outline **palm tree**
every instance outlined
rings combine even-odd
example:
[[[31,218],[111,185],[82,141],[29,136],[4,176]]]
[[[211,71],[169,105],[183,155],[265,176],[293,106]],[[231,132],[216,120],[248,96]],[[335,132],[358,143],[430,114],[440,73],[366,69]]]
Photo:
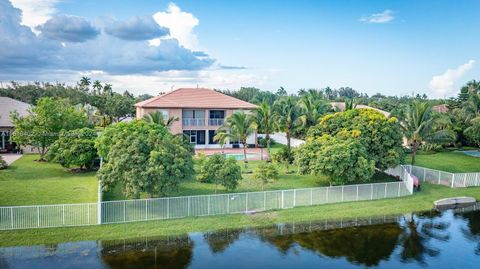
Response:
[[[243,146],[244,160],[245,164],[247,163],[246,150],[247,142],[247,138],[254,132],[253,123],[253,118],[249,115],[243,112],[236,112],[231,115],[225,122],[225,127],[228,128],[229,132],[226,136],[234,140],[238,140]]]
[[[100,94],[102,89],[102,85],[100,81],[99,80],[95,80],[93,84],[94,93],[96,94]]]
[[[301,115],[299,107],[296,105],[291,96],[289,96],[279,100],[275,102],[274,106],[277,117],[277,122],[279,130],[285,133],[287,141],[287,146],[288,162],[292,163],[291,148],[291,136],[293,131],[299,127],[304,125]]]
[[[149,123],[162,125],[168,128],[169,127],[175,122],[179,120],[178,117],[171,117],[166,120],[164,119],[163,115],[160,111],[156,111],[143,116],[143,120],[144,120]]]
[[[88,91],[89,89],[89,87],[91,83],[91,79],[87,77],[82,77],[79,83],[78,84],[84,91]]]
[[[220,144],[222,152],[223,155],[224,153],[224,146],[227,142],[229,138],[229,137],[228,133],[224,130],[219,130],[214,137],[213,140],[218,142]]]
[[[277,118],[271,106],[269,106],[266,102],[262,102],[260,106],[254,110],[253,118],[254,126],[257,131],[257,133],[261,133],[265,134],[265,138],[267,145],[267,162],[271,161],[270,160],[270,147],[271,141],[270,134],[277,130]]]
[[[402,125],[404,129],[405,135],[411,145],[412,155],[412,165],[415,165],[415,159],[418,148],[424,143],[438,143],[451,141],[455,139],[455,135],[453,131],[448,128],[449,124],[449,118],[442,116],[437,116],[432,113],[431,105],[425,102],[414,101],[412,104],[410,104],[406,113],[406,117]]]
[[[302,97],[299,102],[302,109],[304,119],[303,120],[308,128],[309,127],[317,124],[319,120],[325,113],[329,111],[331,107],[330,104],[325,101],[321,92],[316,90],[309,90],[307,94]]]
[[[107,83],[105,83],[105,85],[103,87],[103,93],[109,95],[113,94],[112,93],[112,85]]]

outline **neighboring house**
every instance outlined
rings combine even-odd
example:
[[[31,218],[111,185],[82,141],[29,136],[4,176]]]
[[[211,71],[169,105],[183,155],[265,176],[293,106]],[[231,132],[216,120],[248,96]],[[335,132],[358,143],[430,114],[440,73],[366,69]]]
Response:
[[[247,113],[258,106],[232,97],[210,89],[200,88],[181,88],[135,104],[136,108],[136,115],[137,119],[141,119],[145,115],[159,110],[163,114],[164,120],[174,116],[179,119],[170,126],[170,131],[174,134],[183,134],[187,136],[192,144],[197,148],[219,148],[218,142],[214,141],[213,138],[219,128],[223,126],[226,119],[235,112],[242,111]],[[251,135],[246,143],[253,145],[256,144],[255,135]],[[225,147],[237,147],[239,142],[230,141]]]
[[[383,114],[387,117],[390,117],[390,113],[386,111],[381,110],[376,108],[365,105],[359,105],[361,104],[357,105],[356,104],[356,108],[372,109],[377,111]],[[345,109],[345,103],[343,102],[331,102],[331,104],[333,108],[338,110],[339,111],[344,111]]]
[[[436,105],[432,107],[432,110],[439,113],[445,113],[449,111],[448,105],[446,104],[442,104],[440,105]]]
[[[16,111],[21,117],[29,115],[28,110],[32,105],[7,97],[0,97],[0,153],[11,152],[16,150],[16,145],[11,140],[11,135],[14,130],[14,126],[10,118],[10,113]],[[32,147],[22,147],[22,150],[27,153],[33,152]]]

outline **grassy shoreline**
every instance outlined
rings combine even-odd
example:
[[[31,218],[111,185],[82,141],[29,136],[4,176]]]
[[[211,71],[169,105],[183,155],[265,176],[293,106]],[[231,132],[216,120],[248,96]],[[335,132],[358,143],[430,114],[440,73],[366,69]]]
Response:
[[[471,196],[480,201],[480,187],[451,189],[444,186],[425,184],[421,192],[407,197],[368,201],[342,203],[308,207],[300,207],[292,209],[273,211],[251,215],[243,214],[188,218],[169,220],[140,222],[81,227],[55,228],[7,231],[0,231],[0,246],[20,246],[44,244],[53,244],[72,241],[124,239],[149,236],[165,236],[178,235],[193,232],[201,232],[227,229],[236,229],[246,227],[254,227],[282,223],[344,218],[404,214],[417,211],[431,210],[434,201],[442,198],[460,196]]]

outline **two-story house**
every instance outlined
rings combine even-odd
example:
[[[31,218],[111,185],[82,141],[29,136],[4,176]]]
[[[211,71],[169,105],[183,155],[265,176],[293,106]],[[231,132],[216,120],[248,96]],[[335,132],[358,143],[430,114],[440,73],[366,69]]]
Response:
[[[170,131],[174,134],[183,134],[187,136],[192,144],[197,148],[219,148],[218,144],[213,138],[219,128],[223,126],[226,119],[235,112],[243,111],[247,113],[258,106],[235,98],[210,89],[200,88],[181,88],[141,102],[136,104],[136,117],[139,119],[143,118],[146,114],[159,111],[163,114],[164,120],[174,116],[179,119],[170,126]],[[248,144],[256,144],[255,135],[248,138]],[[230,141],[225,147],[234,147],[239,144],[234,141]]]

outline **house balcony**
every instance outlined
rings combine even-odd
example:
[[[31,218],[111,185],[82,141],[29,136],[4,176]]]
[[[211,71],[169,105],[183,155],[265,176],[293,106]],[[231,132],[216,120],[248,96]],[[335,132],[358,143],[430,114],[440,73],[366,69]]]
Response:
[[[224,123],[226,121],[222,118],[218,118],[220,119],[209,119],[208,122],[209,126],[222,126]]]
[[[205,119],[197,118],[186,118],[182,119],[182,126],[205,126]]]

